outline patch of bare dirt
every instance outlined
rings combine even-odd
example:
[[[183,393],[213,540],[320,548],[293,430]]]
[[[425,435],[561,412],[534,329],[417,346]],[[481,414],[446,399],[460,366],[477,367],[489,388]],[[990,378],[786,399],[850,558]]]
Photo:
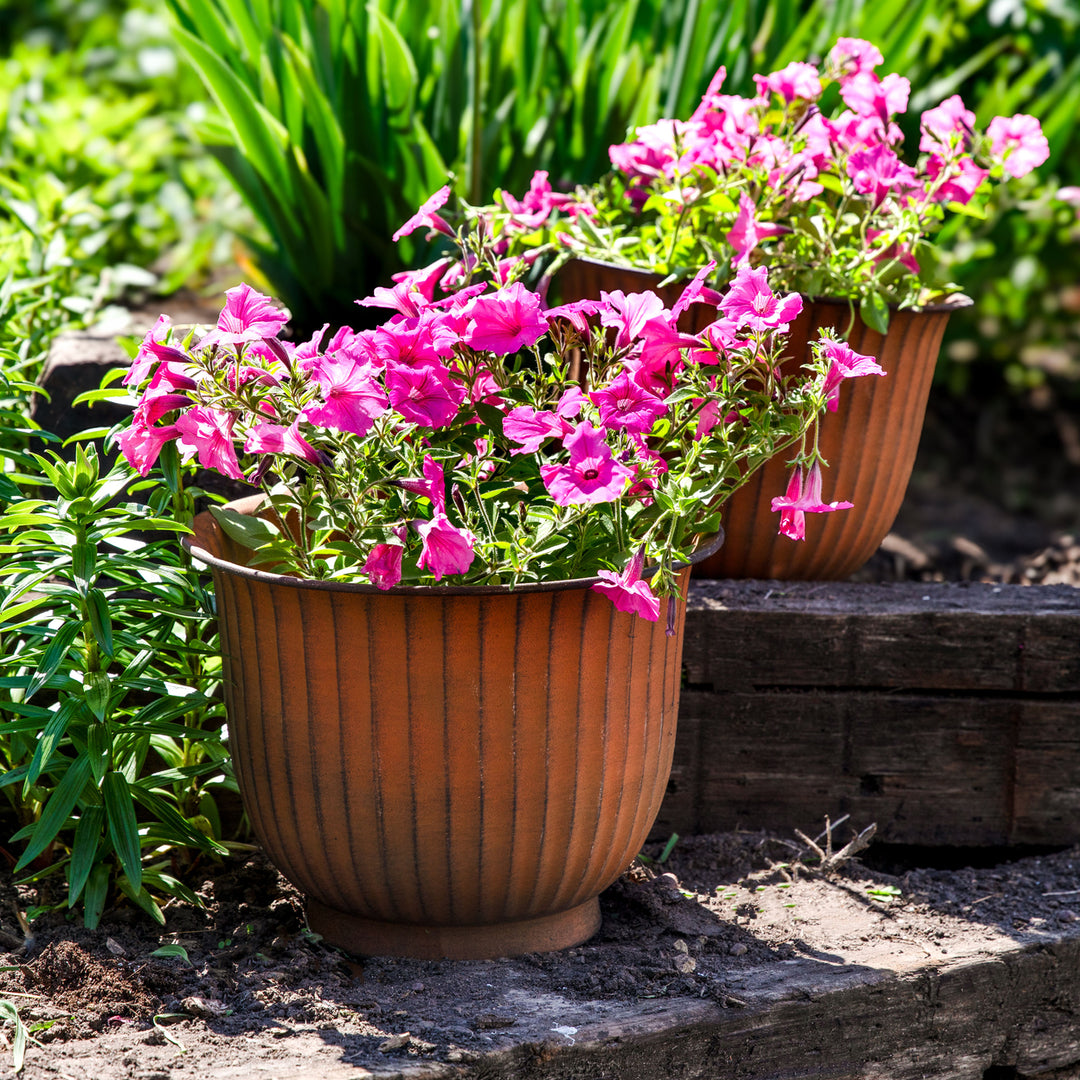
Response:
[[[35,918],[24,944],[0,959],[0,997],[16,1003],[26,1024],[37,1026],[23,1075],[28,1080],[58,1076],[103,1080],[179,1076],[193,1069],[216,1080],[251,1075],[326,1077],[345,1065],[394,1076],[413,1065],[469,1063],[488,1051],[540,1039],[568,1040],[588,1020],[656,1002],[705,1001],[730,1009],[791,992],[797,980],[885,969],[898,970],[1080,933],[1080,849],[958,870],[924,868],[888,873],[851,860],[830,876],[816,871],[808,847],[796,837],[737,832],[681,839],[662,865],[659,846],[646,849],[652,862],[637,864],[602,896],[603,926],[597,938],[565,952],[480,963],[347,957],[306,931],[298,893],[259,855],[229,865],[202,885],[203,910],[173,904],[164,930],[130,909],[111,911],[93,932],[55,912]],[[21,938],[14,907],[33,899],[5,878],[0,923],[9,940]],[[166,944],[181,944],[187,956],[153,957]]]

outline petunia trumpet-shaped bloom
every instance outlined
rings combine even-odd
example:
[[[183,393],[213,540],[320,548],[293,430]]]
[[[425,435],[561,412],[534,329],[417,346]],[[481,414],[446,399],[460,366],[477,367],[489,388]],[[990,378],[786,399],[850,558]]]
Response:
[[[733,223],[733,227],[725,236],[735,253],[735,257],[731,263],[734,268],[749,264],[750,256],[762,240],[782,235],[791,230],[782,226],[761,222],[756,218],[754,203],[744,191],[740,197],[740,209]]]
[[[720,309],[735,325],[736,329],[745,328],[756,332],[777,331],[784,332],[802,310],[802,298],[795,292],[781,298],[774,295],[768,284],[768,270],[763,266],[753,271],[745,267],[741,268],[720,305]]]
[[[601,291],[601,301],[606,305],[600,309],[600,320],[602,325],[617,329],[615,349],[626,348],[641,336],[645,326],[650,320],[666,315],[663,300],[653,292],[624,294],[620,289],[610,293]]]
[[[859,354],[841,342],[828,342],[822,346],[822,354],[830,359],[830,366],[823,388],[826,394],[828,411],[836,411],[838,407],[840,385],[845,379],[867,375],[885,376],[886,372],[876,361],[874,357]]]
[[[771,91],[776,93],[788,104],[797,99],[816,102],[822,93],[822,86],[817,69],[809,63],[793,61],[784,68],[765,76],[757,75],[753,76],[760,97],[767,99]]]
[[[324,357],[317,368],[317,376],[323,395],[323,404],[308,406],[303,413],[304,419],[315,425],[364,436],[370,429],[375,419],[384,413],[388,406],[388,398],[369,368],[357,364],[351,359],[343,355]]]
[[[180,416],[175,425],[180,434],[179,443],[183,459],[187,461],[197,454],[200,466],[216,470],[235,480],[243,480],[244,476],[237,459],[233,441],[234,418],[231,414],[207,407],[195,406]]]
[[[437,191],[424,202],[415,214],[404,223],[392,236],[392,240],[396,242],[409,235],[417,229],[426,227],[435,230],[453,238],[454,234],[453,230],[449,225],[437,212],[448,201],[450,193],[450,185],[445,185]]]
[[[987,129],[993,154],[1002,161],[1004,173],[1015,178],[1023,177],[1047,160],[1049,153],[1048,142],[1037,119],[1027,114],[1017,114],[1009,118],[997,116],[991,120]]]
[[[651,621],[658,621],[661,600],[653,594],[648,582],[641,579],[644,562],[644,547],[641,547],[620,575],[610,571],[600,570],[597,575],[604,580],[591,586],[591,590],[607,597],[618,610],[634,614]]]
[[[439,428],[447,426],[455,416],[467,393],[466,388],[452,379],[448,370],[443,366],[425,365],[410,367],[404,365],[388,366],[385,378],[386,389],[391,406],[407,420],[422,427]]]
[[[298,457],[312,464],[318,465],[326,462],[326,456],[306,441],[299,433],[299,418],[288,426],[269,423],[259,423],[249,432],[244,444],[244,451],[251,453],[282,453]]]
[[[546,440],[555,437],[561,438],[573,431],[573,426],[555,412],[536,410],[527,404],[513,408],[503,419],[503,435],[519,445],[511,450],[511,455],[526,454],[535,454]]]
[[[872,72],[874,68],[883,63],[883,55],[875,45],[862,39],[846,37],[839,37],[827,56],[829,64],[842,73],[842,77],[848,78],[862,72]]]
[[[403,549],[401,544],[381,543],[373,547],[362,569],[372,583],[382,591],[394,587],[401,581]]]
[[[126,460],[141,476],[146,476],[157,459],[164,444],[177,438],[181,433],[175,425],[157,428],[144,425],[137,420],[119,435],[117,441]]]
[[[633,470],[616,461],[604,437],[604,432],[584,420],[575,430],[564,438],[563,444],[570,453],[569,463],[565,465],[543,465],[540,470],[545,487],[557,505],[593,504],[614,501],[622,495],[628,482],[633,476]]]
[[[189,362],[186,354],[180,349],[163,343],[160,339],[165,337],[172,325],[168,315],[160,315],[153,328],[144,337],[128,371],[121,382],[126,386],[137,386],[142,383],[154,366],[160,361],[172,362],[177,365],[185,365]]]
[[[269,297],[259,293],[245,283],[226,291],[226,305],[219,316],[216,328],[208,333],[197,345],[200,350],[213,345],[230,344],[234,345],[275,338],[287,322],[287,315],[275,306]]]
[[[465,343],[479,351],[488,351],[498,355],[510,355],[536,343],[548,330],[548,321],[541,309],[540,297],[528,290],[521,282],[516,282],[495,292],[475,297],[466,309],[470,321],[464,336]]]
[[[780,534],[795,540],[805,540],[805,512],[820,513],[852,508],[852,502],[838,501],[827,504],[821,502],[822,477],[819,465],[816,461],[805,478],[801,468],[794,469],[785,495],[772,498],[771,511],[781,513]]]
[[[663,400],[635,382],[623,370],[607,387],[589,393],[590,400],[599,407],[601,421],[608,429],[619,429],[645,434],[651,431],[656,420],[669,412]]]
[[[454,526],[443,513],[437,512],[431,521],[418,520],[413,523],[422,540],[422,550],[417,566],[431,572],[437,581],[447,574],[464,573],[473,562],[475,538],[471,532]]]

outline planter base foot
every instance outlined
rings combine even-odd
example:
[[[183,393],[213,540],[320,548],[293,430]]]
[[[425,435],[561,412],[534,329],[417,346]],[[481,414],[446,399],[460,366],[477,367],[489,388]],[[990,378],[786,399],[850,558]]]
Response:
[[[482,926],[430,926],[401,924],[371,920],[337,911],[309,897],[306,902],[309,926],[328,943],[353,954],[375,956],[400,956],[421,959],[485,959],[559,950],[579,944],[596,934],[601,922],[598,899],[594,897],[583,904],[567,911],[535,918]]]

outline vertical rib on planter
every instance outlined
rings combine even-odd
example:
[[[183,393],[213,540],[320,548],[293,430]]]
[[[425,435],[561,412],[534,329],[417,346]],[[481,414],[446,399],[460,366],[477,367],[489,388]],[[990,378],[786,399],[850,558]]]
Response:
[[[675,635],[667,637],[665,620],[652,623],[618,611],[584,581],[519,587],[427,587],[380,592],[371,586],[309,581],[258,572],[209,515],[199,516],[191,549],[213,572],[221,622],[230,736],[240,789],[257,837],[277,866],[307,895],[310,924],[330,942],[355,953],[474,958],[567,947],[590,937],[599,926],[598,896],[635,857],[659,809],[671,765],[680,680],[684,606],[680,605]]]
[[[914,462],[941,340],[951,311],[971,303],[966,297],[954,296],[949,301],[917,310],[892,310],[888,333],[883,336],[855,318],[846,341],[856,352],[874,357],[888,375],[847,380],[840,390],[840,410],[821,417],[818,444],[830,468],[823,470],[823,501],[848,500],[855,508],[832,514],[806,514],[806,540],[794,541],[778,535],[779,516],[771,511],[771,499],[785,492],[790,471],[784,455],[767,462],[724,506],[725,541],[721,550],[695,567],[695,575],[718,578],[777,578],[787,580],[840,580],[855,572],[873,555],[893,524],[902,503]],[[599,298],[601,292],[655,290],[670,308],[683,289],[680,285],[657,288],[658,277],[650,272],[577,258],[565,264],[557,277],[562,299]],[[824,327],[845,331],[851,319],[847,301],[804,299],[803,311],[791,327],[785,364],[800,365],[810,358],[810,345]],[[679,324],[686,332],[698,332],[715,316],[712,307],[693,304]]]

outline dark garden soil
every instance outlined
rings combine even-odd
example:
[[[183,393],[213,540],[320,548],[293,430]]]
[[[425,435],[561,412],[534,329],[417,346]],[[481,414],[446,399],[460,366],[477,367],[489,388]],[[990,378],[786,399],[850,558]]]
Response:
[[[215,1078],[250,1076],[317,1077],[399,1075],[425,1063],[468,1066],[488,1052],[523,1041],[568,1045],[579,1029],[628,1006],[710,1002],[730,1010],[789,993],[803,968],[903,970],[960,957],[993,956],[1007,947],[1080,933],[1080,848],[976,869],[873,870],[854,861],[829,878],[796,863],[809,850],[797,839],[743,832],[682,839],[664,864],[636,865],[603,895],[603,929],[593,941],[562,953],[488,962],[445,962],[349,958],[305,932],[300,896],[258,854],[226,864],[200,884],[204,909],[171,906],[164,931],[130,911],[111,911],[93,933],[55,913],[38,917],[25,938],[17,916],[32,897],[2,882],[0,996],[17,1004],[26,1023],[39,1025],[22,1075],[30,1080],[59,1076],[103,1080],[199,1075]],[[154,957],[165,944],[181,944],[186,956]]]

